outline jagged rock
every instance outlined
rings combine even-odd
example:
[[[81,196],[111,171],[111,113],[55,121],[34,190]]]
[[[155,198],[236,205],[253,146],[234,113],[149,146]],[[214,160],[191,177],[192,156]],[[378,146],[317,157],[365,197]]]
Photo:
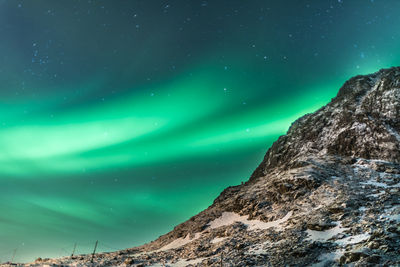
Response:
[[[336,226],[337,225],[331,222],[312,222],[314,223],[309,222],[308,224],[307,222],[307,228],[311,230],[322,231],[330,229]]]
[[[351,263],[357,261],[366,256],[364,253],[358,252],[351,252],[347,253],[343,253],[345,254],[340,258],[340,263],[342,264],[346,264]]]
[[[247,183],[226,188],[209,208],[174,228],[174,230],[143,246],[126,250],[122,253],[116,252],[98,254],[93,258],[96,266],[156,265],[175,266],[221,266],[221,262],[227,266],[305,266],[315,264],[322,266],[336,266],[342,264],[351,264],[355,266],[400,265],[400,240],[399,236],[400,206],[399,194],[400,184],[400,68],[383,69],[371,75],[355,77],[346,82],[332,101],[314,113],[305,115],[292,124],[286,135],[280,137],[271,147]],[[49,264],[90,266],[90,256],[77,258],[68,257],[50,260]],[[34,262],[29,266],[39,266]]]

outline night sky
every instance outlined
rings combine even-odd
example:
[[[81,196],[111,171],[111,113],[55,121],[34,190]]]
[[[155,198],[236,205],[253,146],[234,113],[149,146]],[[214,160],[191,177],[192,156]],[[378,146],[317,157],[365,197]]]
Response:
[[[18,248],[14,261],[29,261],[39,257],[55,257],[71,254],[75,241],[78,253],[88,253],[99,239],[99,251],[115,250],[142,244],[152,240],[209,206],[225,187],[246,181],[274,140],[285,131],[297,117],[315,110],[328,102],[349,77],[400,64],[400,0],[313,0],[267,1],[227,0],[143,1],[0,0],[0,261],[10,261],[13,249]]]

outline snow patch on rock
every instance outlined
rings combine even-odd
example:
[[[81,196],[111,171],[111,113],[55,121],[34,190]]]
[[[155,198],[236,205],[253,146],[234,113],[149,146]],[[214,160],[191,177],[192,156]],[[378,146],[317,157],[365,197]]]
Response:
[[[340,259],[340,257],[344,254],[344,250],[342,249],[340,249],[333,252],[323,254],[318,257],[319,262],[311,265],[311,267],[323,267],[331,265],[329,264]]]
[[[248,230],[264,230],[273,227],[280,229],[282,228],[280,224],[281,224],[287,221],[292,215],[292,211],[290,211],[281,219],[269,222],[265,222],[258,220],[248,220],[248,216],[240,216],[240,215],[233,212],[225,212],[218,218],[214,220],[208,224],[210,229],[213,229],[228,225],[230,225],[236,222],[240,222],[246,225]]]
[[[167,265],[169,266],[174,267],[184,267],[190,265],[194,265],[194,266],[200,263],[207,258],[199,258],[195,259],[189,260],[182,259],[175,263],[171,263]]]
[[[370,180],[369,180],[366,182],[362,182],[359,184],[370,185],[377,187],[381,187],[386,188],[389,186],[387,184],[378,182],[372,179]]]
[[[308,229],[306,231],[308,235],[308,238],[306,239],[313,241],[317,241],[324,242],[330,239],[348,229],[341,226],[341,222],[338,222],[336,226],[333,228],[327,230],[321,231],[312,230]]]
[[[370,234],[366,233],[361,234],[352,236],[349,236],[339,240],[336,240],[335,243],[337,243],[339,245],[345,246],[351,244],[356,244],[362,242],[366,240],[370,237]]]
[[[215,238],[209,242],[213,243],[211,244],[215,244],[223,241],[228,238],[224,237],[217,237],[219,238]]]
[[[164,251],[172,249],[178,248],[187,244],[197,239],[201,236],[201,233],[196,233],[194,238],[190,239],[190,234],[187,234],[185,238],[179,238],[175,240],[161,248],[156,251],[156,252],[160,251]]]

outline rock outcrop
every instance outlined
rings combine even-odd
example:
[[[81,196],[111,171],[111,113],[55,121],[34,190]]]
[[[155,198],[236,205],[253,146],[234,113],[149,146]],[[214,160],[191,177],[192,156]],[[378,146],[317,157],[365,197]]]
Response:
[[[400,68],[390,68],[365,76],[357,76],[346,82],[332,101],[314,113],[306,115],[293,123],[285,136],[280,137],[267,152],[262,162],[245,184],[226,188],[209,208],[176,227],[173,231],[146,245],[117,252],[96,254],[93,264],[101,266],[283,266],[336,266],[350,264],[355,266],[400,265]],[[82,255],[52,260],[42,260],[39,264],[90,265],[90,255]]]

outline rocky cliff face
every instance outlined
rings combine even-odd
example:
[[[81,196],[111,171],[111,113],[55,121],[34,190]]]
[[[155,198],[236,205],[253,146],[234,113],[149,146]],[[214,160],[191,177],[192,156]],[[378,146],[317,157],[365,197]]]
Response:
[[[394,68],[386,70],[382,70],[372,75],[355,77],[346,82],[337,95],[330,103],[314,113],[305,116],[294,122],[286,135],[279,138],[268,152],[263,162],[255,172],[252,178],[265,176],[269,169],[283,165],[287,168],[292,168],[300,164],[304,156],[317,155],[333,155],[337,156],[370,159],[377,159],[400,163],[400,149],[399,145],[400,139],[400,89],[400,68]]]
[[[111,253],[97,254],[93,260],[96,265],[168,266],[303,266],[307,265],[324,266],[351,264],[357,266],[400,265],[400,203],[399,199],[400,181],[400,68],[384,69],[372,75],[354,77],[345,83],[337,95],[330,103],[314,113],[306,115],[293,123],[286,135],[279,138],[268,151],[264,159],[246,184],[225,189],[209,208],[178,226],[171,232],[144,246]],[[35,263],[77,264],[87,265],[90,257],[85,255]]]

